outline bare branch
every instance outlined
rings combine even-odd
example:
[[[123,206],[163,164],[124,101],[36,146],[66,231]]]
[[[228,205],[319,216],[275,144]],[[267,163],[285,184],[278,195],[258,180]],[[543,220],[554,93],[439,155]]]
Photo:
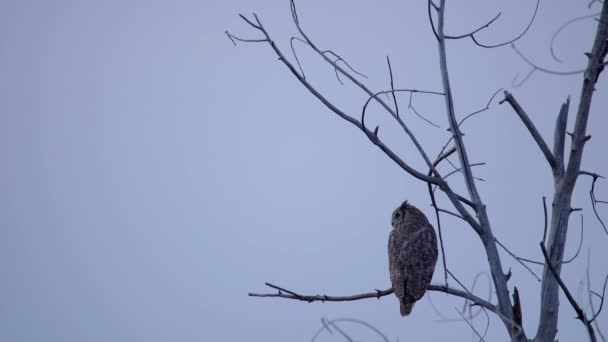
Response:
[[[369,139],[392,159],[402,168],[413,176],[427,182],[440,185],[440,179],[429,177],[417,171],[406,163],[393,152],[389,147],[385,145],[377,135],[370,131],[361,123],[342,111],[328,100],[305,79],[287,59],[271,38],[256,14],[254,12],[254,18],[258,24],[254,24],[243,16],[241,17],[265,35],[265,40],[272,48],[280,60],[305,87],[327,107],[339,116],[354,125],[365,133]],[[330,62],[331,64],[345,75],[352,77],[339,66]],[[317,49],[308,39],[305,40],[308,44],[326,58],[324,54]],[[298,20],[296,15],[293,20]],[[424,92],[428,94],[433,92]],[[442,187],[447,189],[447,186]]]
[[[503,89],[501,88],[494,93],[488,102],[485,108],[483,108],[467,115],[462,119],[459,121],[458,126],[459,128],[463,125],[465,121],[477,114],[482,112],[488,109],[491,103],[497,94]],[[453,135],[450,135],[449,139],[446,142],[443,146],[438,155],[439,156],[444,153],[444,152],[449,144],[453,141]],[[444,176],[444,179],[448,177]]]
[[[440,71],[445,97],[446,112],[451,133],[454,139],[463,173],[466,187],[472,201],[476,206],[476,213],[479,223],[479,227],[475,229],[483,243],[499,303],[498,308],[502,320],[510,334],[514,331],[513,314],[509,293],[500,258],[494,239],[488,215],[477,189],[473,176],[467,152],[456,117],[447,64],[447,57],[444,27],[445,21],[445,0],[441,0],[437,12],[438,19],[437,32]],[[513,339],[522,341],[526,339],[522,328],[512,335]],[[458,213],[464,214],[461,209]],[[475,41],[474,36],[470,37]]]
[[[316,52],[327,62],[335,68],[346,77],[354,84],[370,96],[370,98],[375,100],[389,113],[397,120],[429,167],[433,169],[432,164],[426,153],[414,135],[410,130],[396,114],[378,95],[385,92],[374,93],[362,83],[355,78],[334,62],[329,59],[324,52],[319,49],[308,37],[301,27],[294,1],[290,0],[293,20],[300,34],[309,45]],[[433,183],[438,185],[446,195],[461,215],[467,219],[469,223],[475,230],[478,225],[475,220],[466,210],[461,202],[464,202],[462,197],[454,193],[446,182],[442,181],[438,172],[434,169],[433,172],[438,178],[432,180]],[[377,133],[378,127],[372,132],[366,129],[362,121],[363,130],[371,141],[402,167],[406,167],[406,172],[424,177],[418,179],[428,182],[429,179],[406,164],[394,153],[385,145],[379,139]],[[262,26],[258,18],[254,15],[260,27]],[[275,44],[271,44],[277,51]],[[266,36],[270,40],[266,32],[264,31]]]
[[[247,294],[252,297],[273,297],[289,299],[308,302],[336,302],[353,301],[372,298],[379,299],[394,292],[392,288],[385,290],[376,290],[375,292],[365,293],[347,296],[310,295],[301,295],[295,292],[266,282],[265,285],[278,291],[275,293],[262,294],[254,293]],[[497,312],[497,307],[493,304],[469,292],[458,290],[442,285],[436,285],[430,284],[427,290],[441,292],[466,299],[493,312]]]
[[[548,268],[555,279],[566,296],[569,302],[577,314],[577,318],[586,326],[589,336],[592,342],[596,342],[597,341],[593,327],[583,311],[574,298],[567,287],[564,283],[552,264],[549,256],[545,247],[541,241],[540,245],[543,255],[545,259],[545,263]]]
[[[387,93],[402,92],[402,91],[409,92],[413,91],[422,92],[414,89],[393,89],[389,91],[383,91],[372,94],[363,107],[361,115],[361,128],[372,142],[383,150],[386,154],[403,167],[407,168],[408,173],[417,178],[428,183],[437,184],[444,183],[441,178],[427,176],[414,169],[401,160],[400,158],[380,141],[378,134],[378,127],[372,132],[367,129],[365,123],[365,117],[367,108],[372,99],[377,99],[379,95]],[[392,115],[406,133],[411,137],[414,137],[403,121],[395,115]],[[430,168],[434,171],[432,172],[438,175],[438,173],[430,163]],[[424,92],[426,93],[439,94],[435,92]]]
[[[501,103],[508,102],[522,121],[534,139],[544,155],[548,162],[553,171],[557,166],[557,162],[551,151],[546,143],[542,137],[529,117],[513,96],[508,91],[504,91],[505,99],[500,102]]]
[[[455,115],[453,100],[447,67],[447,59],[445,46],[444,27],[445,5],[445,0],[441,0],[438,12],[438,30],[439,40],[438,40],[440,60],[440,66],[444,91],[445,95],[446,109],[451,132],[454,139],[464,176],[466,186],[472,201],[479,205],[481,201],[474,182],[470,165],[462,137]]]

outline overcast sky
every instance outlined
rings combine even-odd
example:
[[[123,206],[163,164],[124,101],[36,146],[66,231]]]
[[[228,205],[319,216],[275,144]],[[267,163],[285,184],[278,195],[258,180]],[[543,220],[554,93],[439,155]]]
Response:
[[[293,60],[288,38],[296,33],[286,0],[166,1],[65,1],[1,0],[0,5],[0,341],[309,341],[321,324],[321,317],[365,319],[395,341],[469,340],[474,334],[465,322],[443,322],[425,297],[407,318],[400,317],[398,301],[393,296],[350,303],[311,303],[247,297],[247,292],[266,292],[265,281],[307,294],[347,295],[390,287],[386,250],[392,210],[406,199],[432,216],[425,185],[408,176],[350,124],[336,117],[302,87],[265,44],[232,44],[223,33],[226,29],[245,38],[261,37],[236,15],[256,12],[281,49]],[[298,4],[302,26],[321,49],[333,49],[368,78],[360,78],[376,91],[389,88],[386,55],[391,57],[396,87],[441,91],[437,49],[427,18],[425,1],[300,0]],[[471,161],[488,163],[475,169],[496,236],[521,256],[542,260],[538,244],[542,237],[542,196],[552,196],[552,174],[521,122],[498,94],[487,110],[462,126]],[[576,109],[582,76],[558,76],[536,73],[521,87],[513,89],[512,80],[530,69],[509,47],[483,51],[467,40],[448,43],[448,59],[458,117],[484,107],[497,89],[509,89],[528,112],[548,142],[552,142],[553,123],[562,102],[570,95]],[[599,10],[597,3],[589,10],[585,1],[542,1],[536,22],[517,46],[542,66],[562,71],[584,68],[594,32],[594,21],[578,21],[554,41],[560,63],[552,58],[549,49],[552,34],[567,20]],[[533,0],[495,1],[448,1],[447,29],[454,34],[466,33],[502,11],[500,19],[478,37],[486,43],[500,42],[518,35],[530,20],[535,4]],[[564,269],[564,278],[586,307],[586,253],[591,250],[591,287],[599,292],[606,272],[608,238],[591,211],[588,195],[590,179],[580,179],[573,202],[586,215],[582,254]],[[443,218],[449,268],[467,285],[488,266],[480,243],[471,229],[454,217]],[[346,112],[358,116],[366,97],[349,84],[340,85],[333,72],[302,44],[294,45],[308,79]],[[592,138],[586,148],[583,169],[607,175],[608,76],[603,74],[595,95],[589,125]],[[413,106],[441,128],[432,127],[409,111],[403,115],[430,155],[435,156],[447,138],[443,99],[416,94]],[[526,332],[533,337],[538,321],[539,283],[507,254],[501,254],[505,270],[512,269],[510,284],[520,287]],[[381,125],[380,134],[408,162],[423,171],[425,165],[407,138],[375,107],[368,119]],[[562,300],[559,340],[568,341],[583,339],[586,333],[570,307]],[[454,319],[463,302],[436,292],[429,295],[441,315]],[[579,214],[573,215],[565,257],[573,255],[579,240]],[[492,318],[487,340],[505,340],[507,334],[499,320]],[[344,324],[361,341],[379,340],[367,331]],[[598,197],[608,198],[608,182],[597,183]],[[480,281],[474,291],[487,298],[488,280]],[[460,176],[453,175],[450,183],[465,194]],[[608,315],[605,310],[598,319],[608,334]],[[323,334],[318,341],[342,341],[341,337]],[[472,323],[483,331],[486,318],[482,315]],[[410,97],[402,95],[399,102],[405,112]],[[433,283],[443,281],[439,263]],[[599,210],[608,221],[608,207]]]

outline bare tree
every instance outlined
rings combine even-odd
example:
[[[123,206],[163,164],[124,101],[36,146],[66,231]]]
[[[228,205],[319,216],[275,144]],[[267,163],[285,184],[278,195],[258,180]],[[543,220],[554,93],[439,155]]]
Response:
[[[552,148],[547,143],[514,95],[507,91],[503,92],[504,98],[500,103],[508,103],[527,129],[546,160],[554,178],[554,192],[549,211],[544,200],[545,228],[540,247],[545,260],[536,261],[516,256],[494,236],[491,222],[472,171],[477,164],[471,163],[461,129],[462,123],[475,114],[488,109],[495,94],[486,107],[459,120],[455,111],[449,72],[446,45],[450,40],[471,39],[477,47],[487,49],[511,46],[532,69],[517,85],[525,81],[535,72],[563,73],[538,66],[518,50],[514,43],[527,33],[537,13],[539,1],[526,27],[511,40],[490,44],[478,39],[477,34],[490,26],[499,18],[500,14],[466,34],[450,35],[445,30],[446,0],[427,0],[428,16],[437,44],[442,87],[441,91],[395,88],[390,60],[386,57],[390,80],[390,88],[378,91],[372,90],[361,80],[365,77],[334,51],[320,48],[305,32],[297,12],[295,2],[291,0],[291,15],[299,34],[290,40],[294,61],[290,61],[277,45],[259,17],[254,13],[251,17],[239,15],[259,36],[252,38],[244,38],[225,32],[232,42],[260,43],[267,44],[298,81],[331,111],[363,132],[367,138],[409,175],[428,185],[429,193],[436,216],[442,250],[441,214],[456,216],[466,222],[475,232],[483,244],[497,301],[493,303],[470,292],[446,267],[443,252],[444,284],[429,286],[428,290],[441,292],[466,299],[470,303],[494,314],[502,321],[512,341],[555,341],[558,325],[559,295],[562,291],[586,328],[591,341],[597,341],[599,332],[596,319],[603,307],[605,284],[601,293],[588,290],[601,300],[600,307],[587,313],[581,308],[560,276],[563,265],[570,261],[563,259],[570,215],[578,209],[572,207],[572,194],[579,176],[589,176],[593,181],[590,194],[595,215],[604,227],[595,205],[606,203],[595,198],[594,185],[601,176],[593,172],[580,170],[585,145],[590,138],[587,134],[587,125],[596,83],[606,64],[608,49],[608,2],[593,0],[588,7],[598,3],[602,11],[587,18],[596,18],[597,26],[593,45],[587,54],[588,62],[585,69],[563,74],[582,72],[583,76],[579,105],[575,110],[575,125],[571,133],[567,133],[567,119],[571,110],[569,97],[563,104],[556,118]],[[426,119],[413,108],[411,98],[418,93],[443,98],[450,133],[449,140],[435,158],[431,158],[414,133],[401,117],[397,96],[400,92],[410,94],[409,107],[418,115]],[[308,81],[293,47],[295,43],[307,46],[334,69],[339,81],[348,80],[363,92],[368,98],[359,115],[349,114],[331,101]],[[512,297],[507,283],[511,273],[505,273],[499,252],[499,246],[534,274],[526,264],[534,263],[544,265],[540,292],[541,304],[539,326],[534,336],[524,330],[518,290],[515,286]],[[399,126],[411,141],[424,161],[428,170],[419,170],[403,159],[382,139],[379,126],[370,129],[366,124],[366,113],[371,102],[378,104]],[[277,292],[249,295],[260,297],[279,297],[309,302],[316,301],[349,301],[382,297],[392,293],[391,289],[347,296],[305,295],[271,284],[265,284]],[[460,162],[453,172],[442,174],[437,167],[455,152]],[[455,173],[462,174],[467,194],[459,194],[445,179]],[[441,208],[435,195],[437,189],[444,194],[452,209]],[[448,286],[448,275],[462,286],[463,290]],[[568,134],[571,138],[569,152],[565,147]],[[557,57],[552,47],[552,56]]]

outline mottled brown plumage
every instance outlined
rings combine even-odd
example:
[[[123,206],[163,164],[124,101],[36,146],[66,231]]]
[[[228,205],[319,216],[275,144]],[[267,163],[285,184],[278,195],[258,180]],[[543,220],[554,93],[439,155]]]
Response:
[[[438,255],[437,240],[434,229],[422,212],[405,201],[402,205],[395,209],[392,216],[392,223],[393,229],[390,234],[388,243],[389,265],[390,276],[394,292],[400,302],[401,316],[409,315],[415,302],[422,298],[432,278]]]

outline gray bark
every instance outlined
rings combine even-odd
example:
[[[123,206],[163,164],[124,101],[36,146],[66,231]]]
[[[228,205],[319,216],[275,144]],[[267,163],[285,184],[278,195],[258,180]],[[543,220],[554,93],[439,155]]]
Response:
[[[604,59],[608,50],[608,2],[604,2],[595,37],[592,50],[588,55],[589,59],[584,76],[580,99],[573,132],[568,164],[564,170],[563,159],[562,164],[553,169],[555,189],[552,205],[552,209],[548,248],[550,259],[557,273],[560,274],[563,260],[568,228],[568,219],[571,212],[571,203],[572,195],[579,173],[585,144],[588,139],[586,131],[592,99],[594,94],[596,82],[605,65]],[[554,341],[557,333],[559,306],[559,285],[545,264],[541,289],[541,308],[538,331],[533,341]],[[557,138],[553,152],[559,160],[563,149],[563,127],[566,114],[559,114],[556,125],[556,134]]]

